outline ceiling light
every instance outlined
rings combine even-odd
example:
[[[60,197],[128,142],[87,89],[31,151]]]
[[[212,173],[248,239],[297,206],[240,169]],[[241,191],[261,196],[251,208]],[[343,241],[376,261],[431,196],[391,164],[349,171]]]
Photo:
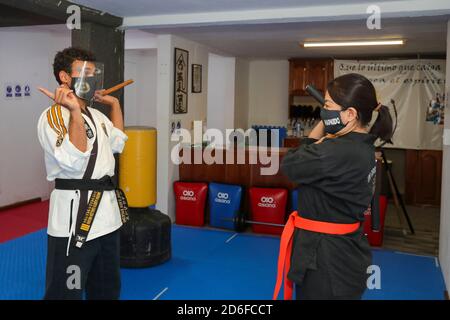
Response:
[[[403,40],[378,40],[374,41],[343,41],[337,42],[339,41],[329,42],[307,42],[303,43],[304,48],[317,47],[335,47],[358,46],[371,46],[394,45],[402,45],[406,42]]]

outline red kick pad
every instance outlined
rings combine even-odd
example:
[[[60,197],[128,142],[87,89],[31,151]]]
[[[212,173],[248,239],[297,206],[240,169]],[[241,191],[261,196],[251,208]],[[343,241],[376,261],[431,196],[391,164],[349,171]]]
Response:
[[[253,221],[280,224],[285,224],[285,213],[288,195],[288,191],[284,189],[266,188],[251,188],[249,189],[252,218]],[[281,227],[269,226],[253,224],[252,227],[253,232],[258,233],[272,234],[281,235],[283,228]]]
[[[176,224],[195,226],[204,226],[205,206],[208,188],[206,183],[174,182],[174,190],[176,202]]]

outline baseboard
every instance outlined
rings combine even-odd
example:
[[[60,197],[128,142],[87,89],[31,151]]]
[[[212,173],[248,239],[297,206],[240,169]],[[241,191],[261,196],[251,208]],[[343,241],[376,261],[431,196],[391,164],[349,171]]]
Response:
[[[0,211],[16,208],[21,206],[37,202],[41,202],[43,200],[40,198],[34,198],[32,199],[23,201],[9,205],[1,207],[0,206]]]

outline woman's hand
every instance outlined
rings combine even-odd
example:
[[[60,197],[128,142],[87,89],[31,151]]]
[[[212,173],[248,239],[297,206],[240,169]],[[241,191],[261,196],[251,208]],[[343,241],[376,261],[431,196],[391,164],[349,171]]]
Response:
[[[99,91],[96,91],[94,98],[94,101],[105,105],[112,106],[117,105],[119,104],[119,100],[116,98],[112,96],[108,95],[102,95],[102,92],[103,90]]]
[[[325,136],[325,127],[323,121],[321,120],[313,129],[309,135],[308,138],[319,140],[323,137]]]

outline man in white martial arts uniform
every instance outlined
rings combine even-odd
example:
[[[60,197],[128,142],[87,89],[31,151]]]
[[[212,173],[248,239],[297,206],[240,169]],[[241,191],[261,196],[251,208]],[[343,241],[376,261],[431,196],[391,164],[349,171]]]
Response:
[[[119,229],[127,219],[126,200],[111,178],[115,171],[115,160],[113,154],[122,152],[127,138],[123,131],[123,117],[119,101],[115,97],[102,95],[97,89],[102,85],[103,70],[91,52],[76,48],[68,48],[56,54],[53,66],[56,79],[60,85],[53,94],[43,87],[39,89],[56,103],[43,112],[38,123],[38,137],[44,152],[48,181],[55,181],[55,190],[51,193],[48,226],[48,245],[45,299],[82,299],[84,293],[87,299],[118,299],[120,295],[120,250]],[[99,111],[89,106],[93,100],[110,107],[110,119]]]

